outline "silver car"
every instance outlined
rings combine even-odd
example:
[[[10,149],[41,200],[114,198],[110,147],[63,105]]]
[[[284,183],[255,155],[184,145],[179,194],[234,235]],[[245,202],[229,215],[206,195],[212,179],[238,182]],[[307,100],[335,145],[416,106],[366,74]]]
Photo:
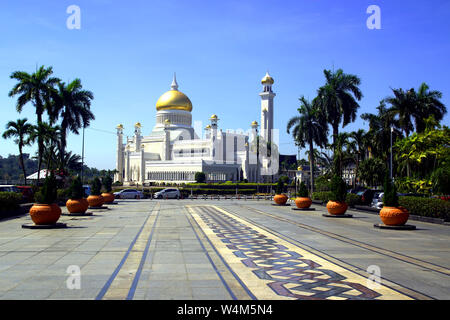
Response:
[[[125,189],[114,193],[116,199],[140,199],[144,198],[144,194],[142,192],[135,189]]]
[[[381,209],[382,209],[383,205],[383,200],[384,192],[376,192],[374,195],[371,205],[372,208]]]
[[[181,194],[179,190],[180,189],[172,188],[167,188],[155,193],[154,196],[155,199],[177,199],[181,198]]]

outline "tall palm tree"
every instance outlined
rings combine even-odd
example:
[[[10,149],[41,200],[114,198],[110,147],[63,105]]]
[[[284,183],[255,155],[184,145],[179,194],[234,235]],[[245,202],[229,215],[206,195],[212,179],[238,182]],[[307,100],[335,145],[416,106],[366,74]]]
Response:
[[[45,110],[48,109],[52,102],[57,96],[57,92],[54,86],[61,80],[52,76],[53,70],[51,66],[47,68],[42,66],[34,73],[30,74],[26,72],[20,71],[13,72],[10,77],[12,79],[16,79],[18,82],[9,93],[10,97],[18,96],[17,101],[16,108],[18,112],[21,112],[24,106],[29,102],[33,104],[36,112],[38,127],[42,122],[42,117]],[[43,146],[44,142],[42,137],[37,137],[38,143],[38,182],[40,177]]]
[[[407,138],[414,129],[412,118],[417,115],[417,102],[415,90],[413,89],[406,91],[400,88],[401,89],[392,89],[394,96],[389,97],[384,100],[391,105],[390,111],[398,117],[399,125]]]
[[[333,145],[336,145],[336,140],[339,133],[339,127],[342,122],[342,127],[343,127],[356,120],[357,111],[360,107],[357,101],[361,100],[363,95],[359,87],[361,83],[360,78],[355,75],[349,74],[345,74],[341,68],[335,72],[328,70],[324,70],[326,81],[325,85],[318,89],[318,93],[317,102],[325,116],[327,122],[332,125],[333,133]]]
[[[12,137],[17,138],[13,141],[18,145],[19,151],[19,157],[20,165],[23,171],[24,177],[24,182],[25,186],[27,183],[26,176],[27,178],[26,170],[23,157],[23,147],[29,145],[30,145],[30,141],[29,137],[32,131],[33,126],[29,123],[27,123],[27,118],[22,119],[18,119],[15,123],[14,121],[9,121],[6,126],[7,130],[3,133],[2,138],[7,139]]]
[[[69,131],[79,135],[79,129],[89,126],[91,120],[96,119],[90,109],[91,103],[94,97],[92,91],[83,90],[80,78],[75,80],[68,84],[61,82],[58,85],[59,94],[57,99],[55,100],[50,112],[50,119],[53,124],[59,117],[61,121],[60,125],[61,129],[61,136],[60,149],[59,151],[61,163],[63,162],[63,157],[65,154],[67,134]]]
[[[290,134],[292,128],[292,134],[297,145],[301,147],[305,147],[305,143],[309,145],[309,153],[311,188],[311,194],[314,190],[314,167],[315,163],[314,150],[314,143],[317,145],[322,147],[326,145],[327,141],[327,127],[324,121],[321,121],[320,114],[316,106],[303,96],[300,99],[300,108],[298,108],[299,116],[295,116],[288,121],[287,128],[287,133]]]
[[[434,90],[430,91],[429,87],[426,83],[422,83],[417,92],[416,99],[417,107],[415,117],[415,123],[416,131],[420,133],[424,132],[426,128],[426,119],[432,115],[437,122],[442,121],[443,117],[447,112],[445,105],[439,100],[442,98],[442,93]]]

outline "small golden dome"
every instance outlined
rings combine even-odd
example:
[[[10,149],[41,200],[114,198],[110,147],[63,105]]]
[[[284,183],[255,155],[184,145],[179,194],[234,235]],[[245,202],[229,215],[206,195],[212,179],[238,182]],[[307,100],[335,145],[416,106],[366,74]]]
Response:
[[[192,111],[193,108],[190,99],[183,93],[177,90],[171,90],[161,95],[156,104],[157,111],[164,110],[175,110]]]
[[[167,124],[171,124],[171,121],[168,119],[167,118],[164,122]]]
[[[204,128],[208,130],[211,129],[211,125],[208,125]]]
[[[258,122],[257,121],[253,121],[251,124],[251,126],[258,126]]]
[[[216,114],[214,114],[209,118],[212,120],[217,120],[218,118]]]
[[[303,171],[303,167],[301,166],[299,166],[297,170],[299,171]]]
[[[141,128],[142,126],[140,122],[137,122],[135,125],[135,127]]]
[[[123,129],[123,125],[121,124],[120,123],[117,127],[117,129]]]
[[[262,84],[268,84],[273,85],[274,83],[274,79],[270,76],[268,72],[266,74],[261,81]]]

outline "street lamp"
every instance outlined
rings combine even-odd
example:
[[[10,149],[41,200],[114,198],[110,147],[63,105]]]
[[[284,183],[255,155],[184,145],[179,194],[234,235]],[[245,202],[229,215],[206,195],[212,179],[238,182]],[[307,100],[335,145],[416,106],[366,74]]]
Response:
[[[393,176],[393,150],[392,146],[393,134],[394,129],[391,125],[390,143],[390,178],[392,182]]]

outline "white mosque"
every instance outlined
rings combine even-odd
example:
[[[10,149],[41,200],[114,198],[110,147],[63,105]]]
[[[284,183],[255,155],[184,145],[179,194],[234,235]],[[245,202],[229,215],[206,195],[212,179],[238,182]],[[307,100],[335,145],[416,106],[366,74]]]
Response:
[[[258,132],[258,123],[254,120],[251,125],[251,130],[247,133],[228,130],[224,132],[218,126],[219,119],[217,115],[212,115],[202,137],[199,137],[192,126],[192,114],[193,106],[189,98],[179,90],[175,74],[171,86],[171,90],[161,95],[156,104],[156,124],[149,136],[143,136],[141,131],[142,127],[139,122],[135,124],[134,136],[123,141],[123,124],[117,125],[117,131],[118,143],[115,181],[121,182],[125,185],[146,185],[157,182],[167,182],[180,183],[195,182],[195,172],[205,172],[207,182],[241,181],[246,179],[250,182],[258,182],[271,181],[278,172],[278,148],[275,143],[273,126],[274,98],[276,94],[272,92],[273,79],[267,72],[262,80],[263,90],[260,94],[261,100],[261,127]]]

